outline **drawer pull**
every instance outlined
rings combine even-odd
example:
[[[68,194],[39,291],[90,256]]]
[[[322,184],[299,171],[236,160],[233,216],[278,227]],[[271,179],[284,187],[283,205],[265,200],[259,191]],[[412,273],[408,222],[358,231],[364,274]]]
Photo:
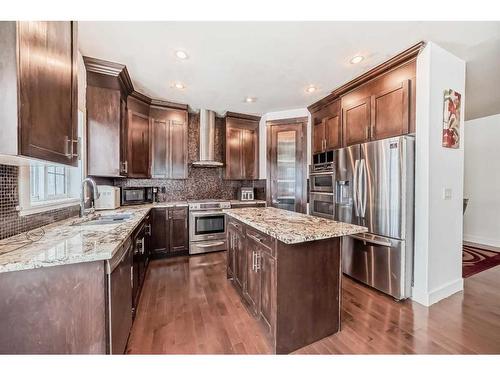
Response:
[[[263,242],[263,239],[254,235],[250,234],[247,233],[248,237],[249,237],[258,242],[261,243]]]

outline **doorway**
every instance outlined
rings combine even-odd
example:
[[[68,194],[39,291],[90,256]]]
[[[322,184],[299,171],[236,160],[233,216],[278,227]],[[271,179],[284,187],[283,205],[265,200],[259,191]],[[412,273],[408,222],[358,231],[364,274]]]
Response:
[[[307,117],[270,121],[267,121],[267,205],[273,207],[298,212],[305,213],[307,205],[306,173],[307,163],[307,144],[306,135]]]

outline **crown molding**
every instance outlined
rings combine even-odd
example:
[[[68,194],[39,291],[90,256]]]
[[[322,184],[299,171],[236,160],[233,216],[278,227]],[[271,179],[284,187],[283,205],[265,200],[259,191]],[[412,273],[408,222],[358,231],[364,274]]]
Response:
[[[112,76],[117,78],[121,88],[125,93],[129,94],[134,91],[133,85],[129,74],[127,69],[125,65],[95,58],[86,56],[83,56],[84,64],[87,72],[91,72],[104,75]]]
[[[334,101],[341,96],[354,89],[370,81],[375,78],[409,62],[414,60],[425,46],[426,42],[422,41],[403,51],[386,61],[373,68],[367,72],[346,83],[332,91],[329,95],[323,98],[307,107],[309,112],[313,112],[326,105]]]

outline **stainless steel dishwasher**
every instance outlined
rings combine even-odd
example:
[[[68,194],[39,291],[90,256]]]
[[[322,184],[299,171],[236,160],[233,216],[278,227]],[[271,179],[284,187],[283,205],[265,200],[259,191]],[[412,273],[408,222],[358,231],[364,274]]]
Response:
[[[132,240],[130,237],[117,254],[110,260],[106,262],[106,271],[107,299],[108,303],[107,310],[107,353],[114,354],[123,354],[126,348],[128,338],[132,324],[132,283],[133,271],[132,267],[133,245]]]

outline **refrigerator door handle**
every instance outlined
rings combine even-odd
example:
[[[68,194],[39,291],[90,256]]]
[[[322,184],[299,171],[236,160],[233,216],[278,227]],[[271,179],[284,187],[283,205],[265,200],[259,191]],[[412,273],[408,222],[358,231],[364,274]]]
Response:
[[[360,192],[360,196],[362,197],[362,201],[360,197],[360,213],[361,217],[365,217],[366,212],[367,192],[367,175],[366,164],[365,159],[361,159],[360,165],[359,170],[360,168],[360,173],[363,177],[360,177],[360,186],[361,184]]]
[[[353,204],[355,211],[355,216],[357,217],[359,216],[358,203],[358,172],[359,160],[356,160],[355,162],[353,174]]]

